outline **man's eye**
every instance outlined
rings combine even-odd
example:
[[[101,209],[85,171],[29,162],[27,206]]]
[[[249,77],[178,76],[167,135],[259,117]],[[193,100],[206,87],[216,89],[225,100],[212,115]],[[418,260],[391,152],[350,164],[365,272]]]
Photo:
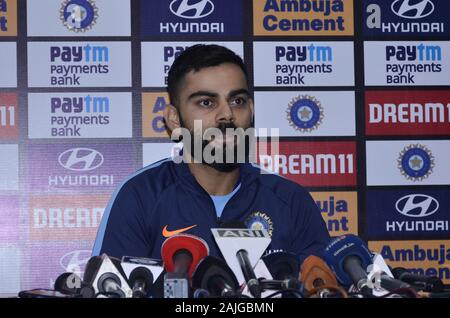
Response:
[[[211,107],[213,104],[214,103],[210,100],[201,100],[199,103],[200,106],[205,107]]]
[[[246,99],[239,97],[240,98],[236,98],[231,101],[232,106],[233,105],[237,105],[237,106],[245,104],[247,102]]]

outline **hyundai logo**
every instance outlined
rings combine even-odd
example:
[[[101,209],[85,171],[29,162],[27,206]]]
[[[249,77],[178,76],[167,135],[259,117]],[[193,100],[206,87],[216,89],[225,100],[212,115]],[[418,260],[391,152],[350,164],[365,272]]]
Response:
[[[417,1],[407,0],[395,0],[391,6],[391,10],[398,16],[408,19],[420,19],[425,17],[431,14],[434,10],[434,5],[432,1],[428,0],[421,0]]]
[[[102,154],[94,149],[86,148],[72,148],[60,154],[58,161],[60,165],[66,169],[74,171],[88,171],[93,170],[99,167],[103,164],[104,159]]]
[[[173,0],[170,4],[170,9],[173,14],[179,17],[189,19],[199,19],[207,16],[211,14],[214,10],[214,3],[210,0],[199,0],[195,1],[185,0]]]
[[[396,208],[398,212],[405,216],[418,218],[425,217],[429,216],[433,214],[438,210],[439,206],[439,202],[434,198],[430,196],[422,194],[410,194],[412,195],[407,195],[399,199],[396,203]]]
[[[82,267],[84,268],[91,256],[91,250],[77,250],[68,253],[62,256],[60,260],[60,265],[64,270],[66,272],[71,272],[81,276],[83,272]]]

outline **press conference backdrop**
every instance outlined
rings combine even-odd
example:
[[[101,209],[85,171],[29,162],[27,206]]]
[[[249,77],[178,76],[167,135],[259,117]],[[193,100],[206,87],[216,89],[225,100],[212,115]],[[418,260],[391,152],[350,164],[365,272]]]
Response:
[[[22,289],[52,287],[55,278],[64,271],[83,272],[102,215],[112,192],[129,175],[140,168],[176,152],[164,129],[162,112],[168,100],[165,90],[167,72],[175,57],[193,43],[217,43],[225,45],[243,57],[249,68],[256,106],[255,128],[280,128],[280,152],[277,156],[258,158],[261,163],[310,189],[332,236],[348,233],[360,235],[393,266],[402,266],[427,274],[436,274],[450,284],[450,167],[450,2],[446,0],[333,0],[141,0],[0,0],[0,293],[14,293]]]

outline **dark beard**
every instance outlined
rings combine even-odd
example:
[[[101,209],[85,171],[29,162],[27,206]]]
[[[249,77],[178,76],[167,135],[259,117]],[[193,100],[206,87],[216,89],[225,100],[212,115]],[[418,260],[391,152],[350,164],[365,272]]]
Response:
[[[245,135],[244,146],[244,151],[243,158],[238,158],[237,144],[234,144],[233,158],[231,163],[226,161],[226,146],[225,142],[221,148],[214,147],[211,152],[211,155],[215,157],[217,151],[221,152],[217,155],[221,158],[221,162],[211,161],[213,162],[205,162],[203,155],[205,148],[209,145],[211,141],[203,140],[201,146],[202,152],[201,161],[196,158],[196,161],[206,165],[218,171],[222,172],[229,173],[239,168],[240,164],[245,162],[249,162],[249,138]],[[232,123],[220,123],[216,128],[218,129],[225,135],[227,128],[236,129],[238,128]],[[194,132],[191,130],[189,130],[191,135],[191,150],[195,150],[195,141]],[[186,128],[181,118],[180,116],[180,121],[181,127]],[[194,154],[189,154],[194,158]]]

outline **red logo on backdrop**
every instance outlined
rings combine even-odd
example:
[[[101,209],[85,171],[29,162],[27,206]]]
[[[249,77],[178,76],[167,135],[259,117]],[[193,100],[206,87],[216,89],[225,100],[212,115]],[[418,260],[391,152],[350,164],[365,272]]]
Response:
[[[17,94],[13,93],[0,93],[0,139],[17,139],[19,130],[18,127],[18,119],[19,115],[18,108],[18,99]]]
[[[450,135],[450,91],[368,91],[365,96],[366,122],[366,135]]]
[[[258,144],[258,164],[265,169],[286,177],[304,186],[352,186],[356,185],[356,146],[355,142],[279,142],[279,154],[272,154],[265,144]]]

